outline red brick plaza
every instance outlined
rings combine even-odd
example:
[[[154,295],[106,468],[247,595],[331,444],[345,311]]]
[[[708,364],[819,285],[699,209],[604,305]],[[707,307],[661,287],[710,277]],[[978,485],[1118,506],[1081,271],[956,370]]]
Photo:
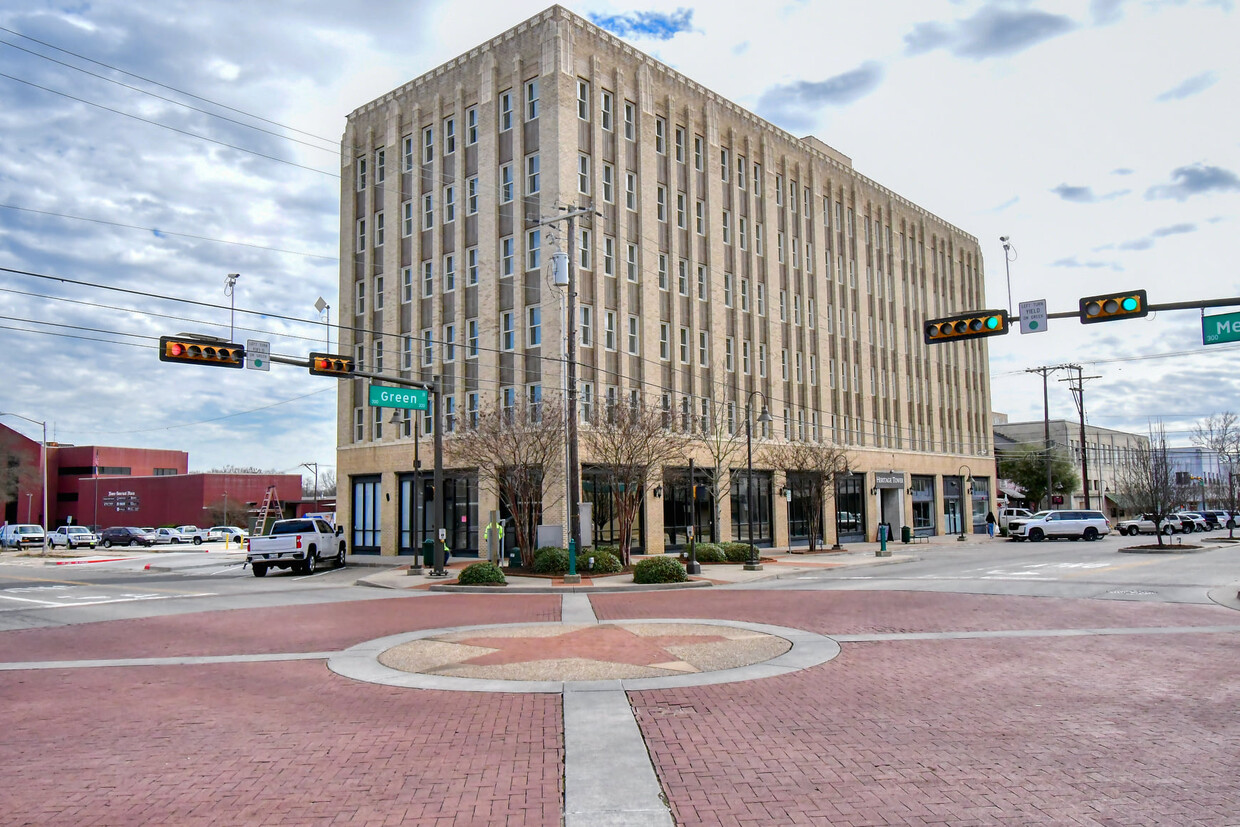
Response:
[[[590,600],[599,620],[701,618],[787,626],[834,637],[843,651],[827,663],[776,677],[716,685],[628,692],[636,719],[676,824],[836,825],[942,824],[1225,825],[1240,823],[1240,615],[1224,607],[906,592],[712,590],[594,595]],[[0,824],[300,824],[555,825],[562,821],[565,753],[561,695],[410,689],[359,682],[330,672],[326,657],[363,641],[417,630],[469,625],[560,621],[561,601],[557,595],[431,595],[327,605],[215,612],[0,633],[0,663],[289,654],[297,659],[42,669],[5,667],[0,676]]]

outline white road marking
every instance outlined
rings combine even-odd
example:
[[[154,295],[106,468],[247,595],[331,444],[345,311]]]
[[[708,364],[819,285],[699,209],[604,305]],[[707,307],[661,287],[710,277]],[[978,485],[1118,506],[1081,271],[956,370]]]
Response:
[[[98,595],[64,595],[62,600],[41,600],[33,598],[18,597],[11,594],[0,592],[0,599],[5,599],[57,608],[98,605],[166,599],[213,596],[217,593],[158,594],[141,593],[112,596]],[[67,588],[65,587],[48,587],[52,588]],[[74,602],[64,602],[69,599]]]

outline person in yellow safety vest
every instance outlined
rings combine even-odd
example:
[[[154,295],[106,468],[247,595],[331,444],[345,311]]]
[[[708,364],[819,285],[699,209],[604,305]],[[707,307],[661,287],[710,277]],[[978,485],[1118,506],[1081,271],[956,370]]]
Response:
[[[503,522],[492,522],[487,524],[484,530],[484,543],[489,548],[490,541],[494,529],[497,553],[501,558],[503,555],[503,549],[504,527]]]

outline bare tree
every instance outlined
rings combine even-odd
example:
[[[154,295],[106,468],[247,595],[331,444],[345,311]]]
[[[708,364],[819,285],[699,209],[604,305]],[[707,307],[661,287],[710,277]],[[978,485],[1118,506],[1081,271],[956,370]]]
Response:
[[[302,491],[303,497],[331,498],[336,496],[336,478],[335,471],[330,469],[321,469],[318,474],[316,487],[316,479],[313,474],[302,477]]]
[[[712,397],[708,402],[707,415],[693,423],[697,426],[688,432],[694,443],[702,448],[708,457],[707,465],[702,470],[706,477],[712,493],[712,536],[720,538],[721,502],[731,494],[731,469],[741,464],[745,451],[745,443],[743,423],[744,410],[731,401],[722,401]],[[720,365],[716,365],[715,375],[724,375]]]
[[[629,565],[633,526],[640,511],[653,472],[685,452],[685,438],[669,428],[661,408],[639,404],[606,406],[606,410],[597,410],[581,433],[581,441],[590,456],[601,465],[601,470],[610,490],[620,531],[620,557],[623,565]]]
[[[817,546],[817,539],[823,536],[823,523],[826,511],[826,503],[834,499],[838,477],[849,474],[853,461],[852,456],[841,446],[831,442],[800,441],[769,444],[763,450],[763,456],[772,467],[805,474],[809,482],[810,499],[813,505],[810,510],[809,521],[810,535],[809,552],[813,553]]]
[[[1194,428],[1193,437],[1194,444],[1214,453],[1217,457],[1225,477],[1215,488],[1215,493],[1226,505],[1226,509],[1231,516],[1228,520],[1229,538],[1234,538],[1234,530],[1236,526],[1235,513],[1237,509],[1237,494],[1235,474],[1237,466],[1240,462],[1240,426],[1235,413],[1228,411],[1212,415]]]
[[[1148,446],[1138,446],[1131,449],[1127,460],[1122,464],[1117,481],[1118,496],[1124,506],[1138,515],[1146,515],[1154,524],[1159,547],[1164,546],[1162,526],[1168,515],[1175,511],[1184,494],[1183,487],[1177,484],[1166,439],[1164,425],[1160,422],[1150,428]]]
[[[478,467],[479,486],[493,495],[512,515],[515,538],[522,555],[522,565],[532,566],[535,550],[536,532],[543,508],[553,508],[558,500],[548,501],[544,499],[547,492],[560,490],[556,483],[564,478],[565,427],[563,406],[554,398],[545,398],[535,403],[521,401],[506,409],[497,404],[479,411],[475,423],[460,422],[451,446],[453,458],[461,463]]]

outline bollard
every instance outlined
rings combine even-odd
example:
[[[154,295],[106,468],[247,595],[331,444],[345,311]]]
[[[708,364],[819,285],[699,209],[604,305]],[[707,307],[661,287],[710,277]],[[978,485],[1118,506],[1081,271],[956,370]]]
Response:
[[[571,584],[580,583],[581,579],[576,567],[577,559],[577,549],[575,540],[570,538],[568,546],[569,568],[568,572],[564,578],[564,582]]]

